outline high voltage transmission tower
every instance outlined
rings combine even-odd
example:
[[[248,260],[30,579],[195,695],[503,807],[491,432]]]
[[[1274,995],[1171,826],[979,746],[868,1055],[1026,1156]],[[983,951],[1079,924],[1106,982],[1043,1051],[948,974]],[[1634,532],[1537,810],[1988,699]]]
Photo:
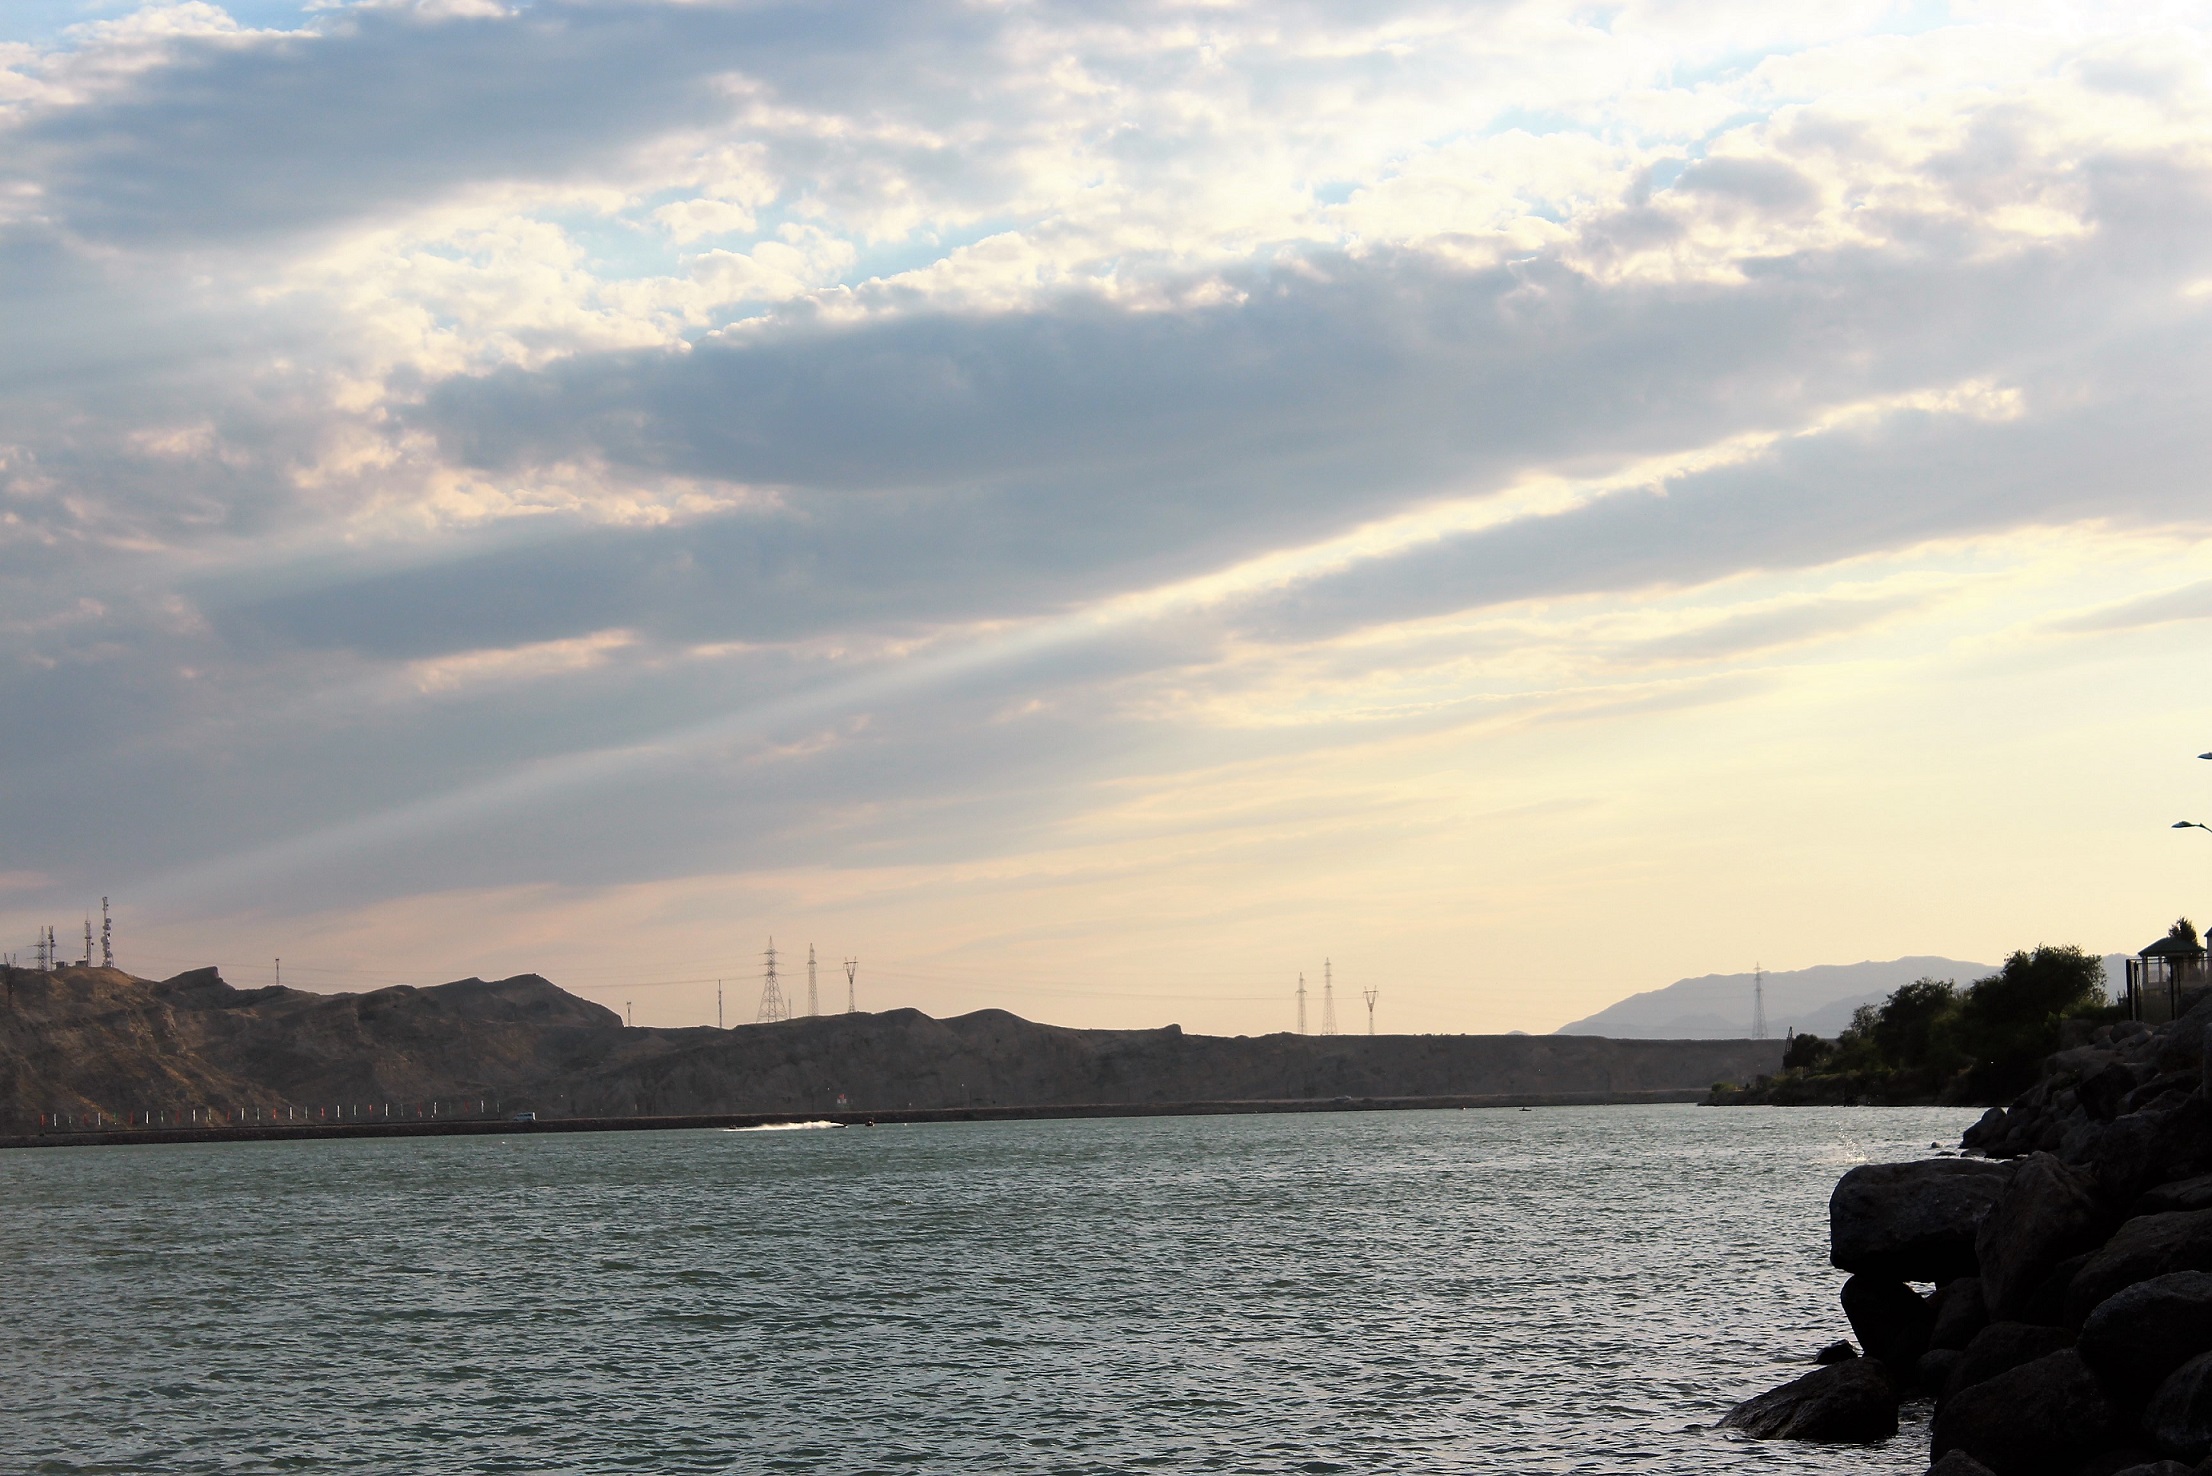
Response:
[[[847,958],[842,962],[848,979],[848,1002],[847,1013],[856,1012],[856,975],[858,963],[857,958]]]
[[[1368,1015],[1368,1033],[1370,1037],[1375,1036],[1375,1024],[1374,1013],[1379,991],[1375,988],[1371,987],[1362,992]]]
[[[1298,976],[1298,985],[1296,993],[1297,1005],[1297,1032],[1301,1035],[1307,1034],[1306,1005],[1307,992],[1302,970]]]
[[[1752,1027],[1752,1038],[1756,1040],[1764,1040],[1768,1038],[1768,1030],[1763,1002],[1763,967],[1755,963],[1754,988],[1754,1009]]]
[[[815,948],[810,943],[807,964],[807,1014],[811,1017],[820,1015],[817,981],[817,968]]]
[[[1322,1010],[1321,1033],[1324,1037],[1337,1035],[1337,1029],[1333,1006],[1333,966],[1329,960],[1325,958],[1324,969],[1324,996]]]
[[[777,970],[777,951],[771,939],[765,953],[766,964],[764,986],[757,1022],[769,1023],[787,1020],[790,1016],[790,1011],[781,991]]]

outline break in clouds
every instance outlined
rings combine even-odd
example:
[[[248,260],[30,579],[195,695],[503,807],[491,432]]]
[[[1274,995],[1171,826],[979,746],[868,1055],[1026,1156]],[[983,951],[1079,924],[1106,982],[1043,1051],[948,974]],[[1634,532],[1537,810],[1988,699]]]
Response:
[[[1576,689],[1721,701],[1762,686],[1739,663],[1925,612],[1940,593],[1879,588],[1883,558],[2054,532],[2201,539],[2211,406],[2212,162],[2201,15],[2180,9],[1708,5],[773,5],[600,0],[31,7],[0,55],[0,821],[19,898],[190,885],[295,904],[522,881],[613,883],[807,861],[939,862],[1040,846],[1085,810],[1089,785],[1433,730],[1558,694],[1484,676],[1485,659],[1556,647]],[[2199,584],[2062,613],[2080,633],[2212,615]],[[1696,615],[1604,639],[1589,619],[1704,590]]]

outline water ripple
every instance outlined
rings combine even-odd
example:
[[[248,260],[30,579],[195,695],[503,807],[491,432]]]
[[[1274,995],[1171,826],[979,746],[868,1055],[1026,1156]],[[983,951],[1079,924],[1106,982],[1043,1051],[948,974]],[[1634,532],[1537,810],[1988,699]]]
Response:
[[[1809,1350],[1844,1333],[1825,1259],[1825,1196],[1842,1167],[1954,1138],[1971,1115],[1950,1111],[1653,1107],[942,1125],[825,1132],[563,1135],[36,1151],[0,1156],[10,1230],[0,1349],[16,1372],[0,1426],[5,1467],[46,1473],[505,1472],[1090,1473],[1124,1472],[1907,1473],[1923,1469],[1924,1421],[1883,1448],[1834,1450],[1744,1443],[1710,1429],[1727,1404],[1802,1370]]]

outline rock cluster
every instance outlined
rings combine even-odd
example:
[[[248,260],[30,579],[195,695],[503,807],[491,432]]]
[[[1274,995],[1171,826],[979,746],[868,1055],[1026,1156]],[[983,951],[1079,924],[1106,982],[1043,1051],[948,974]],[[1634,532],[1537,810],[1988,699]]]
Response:
[[[1730,1411],[1722,1423],[1751,1437],[1866,1442],[1895,1434],[1899,1401],[1916,1393],[1935,1398],[1930,1476],[2178,1476],[2212,1472],[2212,1116],[2205,1093],[2212,1069],[2212,998],[2159,1029],[2124,1022],[2050,1058],[2037,1085],[2008,1107],[1993,1109],[1964,1136],[1964,1156],[1853,1168],[1831,1196],[1831,1261],[1849,1275],[1840,1298],[1864,1356],[1831,1363]]]

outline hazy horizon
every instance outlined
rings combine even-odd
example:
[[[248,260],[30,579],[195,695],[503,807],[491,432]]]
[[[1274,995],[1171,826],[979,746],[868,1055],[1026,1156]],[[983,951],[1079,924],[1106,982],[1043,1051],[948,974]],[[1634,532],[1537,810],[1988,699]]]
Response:
[[[0,949],[18,954],[113,898],[121,965],[339,990],[533,971],[651,1025],[749,1018],[770,936],[802,1001],[810,943],[831,1008],[857,955],[861,1006],[1266,1034],[1333,962],[1340,1027],[1409,1031],[1544,1032],[1674,979],[1923,955],[1994,959],[2043,942],[2133,952],[2179,914],[2212,917],[2212,815],[2212,709],[2200,673],[2212,607],[2212,98],[2204,7],[1375,5],[733,4],[645,0],[24,0],[0,13]]]

